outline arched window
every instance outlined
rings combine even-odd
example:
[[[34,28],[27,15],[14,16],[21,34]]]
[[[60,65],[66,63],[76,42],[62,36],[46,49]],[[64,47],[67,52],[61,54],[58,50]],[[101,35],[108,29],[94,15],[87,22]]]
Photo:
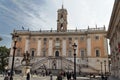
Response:
[[[32,57],[34,57],[34,49],[31,54]]]
[[[56,51],[55,54],[56,57],[59,57],[59,51]]]
[[[47,38],[44,38],[44,45],[48,44],[47,43]]]
[[[35,55],[35,49],[33,47],[30,51],[31,56],[30,54],[30,56],[33,58]]]

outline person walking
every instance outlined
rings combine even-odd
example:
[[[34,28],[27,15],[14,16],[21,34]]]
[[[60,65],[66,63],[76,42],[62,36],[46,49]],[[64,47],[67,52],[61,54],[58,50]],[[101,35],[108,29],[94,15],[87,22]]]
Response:
[[[57,76],[57,80],[62,80],[62,74],[60,74]]]
[[[74,80],[75,77],[73,72],[72,71],[71,75],[73,79]]]
[[[27,73],[27,75],[26,80],[30,80],[30,73]]]
[[[67,80],[71,80],[71,73],[69,72],[67,72]]]

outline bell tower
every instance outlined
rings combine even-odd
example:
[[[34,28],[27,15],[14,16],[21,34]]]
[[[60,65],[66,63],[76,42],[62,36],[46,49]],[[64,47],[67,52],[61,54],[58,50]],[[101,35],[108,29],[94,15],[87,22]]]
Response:
[[[57,17],[58,15],[57,20],[57,31],[60,32],[66,32],[67,30],[67,11],[68,10],[64,9],[63,4],[61,9],[58,9],[57,13],[58,13]]]

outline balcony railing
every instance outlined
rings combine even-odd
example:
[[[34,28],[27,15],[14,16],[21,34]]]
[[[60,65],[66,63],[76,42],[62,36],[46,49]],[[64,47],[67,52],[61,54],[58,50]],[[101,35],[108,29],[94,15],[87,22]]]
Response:
[[[101,31],[105,31],[105,28],[103,27],[98,27],[100,28],[95,28],[81,29],[72,30],[68,30],[65,32],[59,32],[56,30],[41,30],[37,31],[23,30],[15,30],[15,32],[22,33],[30,33],[34,34],[41,33],[72,33],[76,32],[80,33],[78,32],[84,33],[88,32]]]

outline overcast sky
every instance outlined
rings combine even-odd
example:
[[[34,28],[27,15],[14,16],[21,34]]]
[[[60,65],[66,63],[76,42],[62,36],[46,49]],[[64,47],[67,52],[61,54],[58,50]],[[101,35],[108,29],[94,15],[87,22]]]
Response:
[[[96,24],[99,27],[103,27],[103,25],[105,25],[107,30],[108,28],[108,27],[110,19],[113,6],[114,2],[114,0],[63,0],[65,1],[59,0],[0,0],[0,37],[4,38],[2,39],[4,40],[0,41],[0,46],[6,46],[9,48],[11,45],[11,37],[13,37],[9,34],[12,33],[14,29],[22,30],[22,25],[25,29],[36,30],[50,30],[51,28],[56,30],[57,28],[57,22],[56,24],[57,16],[57,10],[61,8],[62,3],[63,1],[64,7],[65,8],[66,8],[68,12],[68,29],[76,29],[76,27],[79,29],[87,29],[89,24],[89,27],[95,27]]]

